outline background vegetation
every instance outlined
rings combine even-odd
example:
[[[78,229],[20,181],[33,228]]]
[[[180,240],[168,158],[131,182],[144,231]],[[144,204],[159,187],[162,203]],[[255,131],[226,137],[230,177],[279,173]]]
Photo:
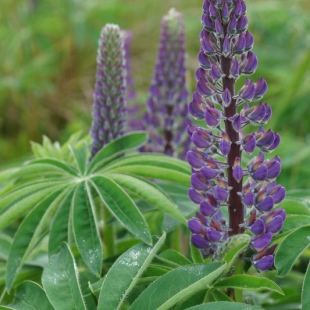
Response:
[[[0,110],[0,130],[1,164],[7,166],[14,159],[19,159],[30,150],[29,140],[41,142],[43,133],[53,140],[65,141],[71,133],[81,129],[87,135],[90,125],[95,68],[96,62],[97,42],[101,28],[107,23],[117,23],[124,29],[132,29],[134,36],[132,49],[135,84],[138,92],[138,103],[143,105],[147,96],[148,86],[152,77],[157,51],[161,18],[172,6],[183,12],[186,26],[186,41],[188,57],[188,82],[191,93],[195,87],[193,77],[197,64],[196,57],[199,47],[200,20],[202,0],[26,0],[2,0],[0,16]],[[273,108],[273,115],[269,126],[281,133],[283,142],[278,152],[283,158],[283,172],[279,182],[291,189],[310,187],[310,167],[308,160],[310,153],[309,91],[310,73],[310,2],[305,0],[247,0],[250,31],[254,33],[255,41],[254,52],[259,56],[259,66],[254,79],[263,76],[269,84],[269,90],[265,99]]]

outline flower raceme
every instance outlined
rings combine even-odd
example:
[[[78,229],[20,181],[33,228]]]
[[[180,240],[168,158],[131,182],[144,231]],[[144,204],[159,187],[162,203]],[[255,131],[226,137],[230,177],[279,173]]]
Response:
[[[97,66],[95,90],[93,96],[94,100],[93,107],[93,119],[90,134],[92,138],[91,149],[92,157],[106,144],[112,140],[120,136],[124,133],[125,112],[125,94],[126,90],[125,85],[125,57],[123,33],[117,25],[111,24],[107,24],[102,30],[99,42],[99,46],[97,60]]]
[[[149,90],[150,94],[147,103],[147,111],[143,118],[143,123],[149,134],[149,141],[143,151],[147,151],[164,153],[168,155],[184,158],[189,148],[190,140],[186,133],[186,127],[190,122],[187,116],[187,103],[188,93],[186,89],[186,78],[184,38],[184,27],[183,18],[181,13],[171,9],[167,15],[163,17],[161,26],[162,26],[158,55],[155,71],[152,83]]]
[[[281,159],[276,156],[271,159],[266,159],[264,153],[268,153],[276,149],[280,142],[280,137],[278,133],[263,128],[272,115],[271,107],[262,101],[253,106],[253,102],[260,101],[267,90],[267,82],[261,78],[254,82],[247,78],[239,91],[234,91],[237,78],[253,74],[258,66],[257,56],[251,51],[255,41],[248,29],[248,20],[246,16],[246,3],[242,0],[205,0],[203,4],[202,24],[203,28],[200,34],[201,48],[198,59],[200,65],[195,74],[197,85],[189,106],[189,112],[196,120],[205,120],[207,128],[188,125],[188,133],[195,147],[187,153],[187,160],[192,167],[191,188],[188,196],[200,206],[200,213],[196,212],[196,217],[189,220],[188,225],[192,233],[191,242],[205,253],[211,254],[216,251],[220,242],[224,242],[229,236],[242,234],[246,228],[252,233],[251,246],[255,253],[251,259],[257,270],[264,272],[274,267],[274,252],[276,245],[270,246],[273,235],[280,231],[286,216],[285,211],[280,208],[273,208],[285,198],[285,189],[275,181],[281,170]],[[228,228],[220,210],[221,206],[228,207],[229,223]],[[245,166],[242,160],[242,152],[252,155],[256,151],[255,155]],[[246,134],[243,129],[248,125],[257,126],[258,130]]]

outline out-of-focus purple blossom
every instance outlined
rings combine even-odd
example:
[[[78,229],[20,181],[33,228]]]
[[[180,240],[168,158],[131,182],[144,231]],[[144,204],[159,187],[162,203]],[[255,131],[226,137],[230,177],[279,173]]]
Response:
[[[199,205],[200,211],[195,218],[189,219],[189,229],[193,232],[192,243],[206,253],[212,254],[219,244],[227,239],[227,231],[230,236],[241,235],[246,228],[253,234],[249,244],[255,253],[251,259],[257,270],[264,272],[274,267],[274,255],[275,245],[270,246],[273,235],[281,230],[285,217],[285,211],[280,208],[273,208],[285,198],[285,189],[275,181],[281,171],[281,160],[277,156],[271,159],[266,159],[264,153],[269,153],[276,149],[280,142],[279,134],[271,130],[265,131],[263,127],[271,117],[272,111],[268,104],[260,102],[256,105],[251,103],[261,100],[268,88],[265,80],[261,78],[255,83],[248,78],[239,91],[235,91],[236,80],[243,75],[252,75],[258,66],[257,56],[251,50],[254,44],[254,38],[247,28],[246,6],[244,0],[204,0],[202,20],[203,28],[200,34],[201,48],[198,59],[200,65],[195,74],[197,85],[189,106],[189,113],[199,121],[204,120],[208,128],[189,126],[187,131],[195,147],[187,153],[187,160],[192,168],[191,188],[188,193],[191,200]],[[213,219],[221,217],[220,209],[228,206],[229,224],[228,229],[219,224],[216,228],[212,226]],[[243,151],[251,155],[256,151],[255,155],[245,166],[242,160]],[[259,126],[258,131],[244,134],[243,128],[248,125]],[[213,228],[218,232],[213,234]]]
[[[133,34],[131,31],[123,31],[124,43],[125,58],[126,80],[126,92],[125,96],[126,100],[127,122],[127,131],[143,130],[144,129],[140,120],[141,109],[140,105],[137,104],[136,99],[136,91],[134,85],[134,80],[132,70],[132,64],[131,49]]]
[[[128,103],[135,100],[136,98],[136,92],[134,86],[134,81],[132,71],[132,65],[131,48],[133,35],[131,31],[123,31],[124,42],[125,58],[126,79],[126,102]]]
[[[149,97],[147,101],[147,111],[143,117],[143,123],[144,127],[149,133],[149,140],[143,151],[164,153],[168,155],[183,158],[188,150],[191,140],[186,134],[186,128],[191,123],[187,115],[187,104],[188,92],[186,88],[186,75],[185,60],[184,37],[185,36],[183,18],[181,13],[171,9],[167,15],[163,17],[161,35],[156,66],[152,84],[149,89]]]
[[[90,134],[92,138],[91,149],[92,158],[106,144],[112,140],[120,136],[124,133],[125,112],[125,59],[123,35],[118,25],[108,24],[102,30],[100,35],[97,62],[96,82],[93,97],[94,99],[92,117],[93,116]]]

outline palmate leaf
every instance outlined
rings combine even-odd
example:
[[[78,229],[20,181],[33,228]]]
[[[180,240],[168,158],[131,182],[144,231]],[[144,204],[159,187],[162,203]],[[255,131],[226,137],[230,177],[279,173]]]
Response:
[[[99,296],[98,309],[113,310],[119,310],[128,294],[137,283],[138,280],[147,267],[151,262],[157,252],[163,244],[166,238],[165,233],[160,239],[155,241],[153,248],[145,244],[139,244],[128,250],[118,258],[109,271],[103,281],[100,294]]]
[[[73,231],[75,240],[80,253],[84,261],[91,271],[100,276],[102,256],[103,251],[98,230],[95,219],[95,212],[89,186],[87,182],[81,182],[76,188],[73,198],[72,205],[73,209],[72,211]]]
[[[152,244],[152,241],[149,229],[143,216],[137,207],[134,202],[124,190],[112,180],[107,177],[101,176],[96,176],[91,179],[90,183],[94,187],[103,203],[121,224],[133,234],[139,238],[144,242],[150,245]]]
[[[39,228],[50,229],[49,247],[48,251],[50,256],[57,253],[63,241],[71,242],[70,235],[72,231],[78,249],[84,261],[91,271],[98,275],[101,271],[102,247],[97,227],[99,221],[95,218],[96,214],[93,200],[98,193],[99,199],[118,221],[130,232],[147,244],[152,245],[152,240],[146,221],[127,191],[135,197],[140,197],[160,210],[171,215],[182,223],[186,223],[186,220],[171,199],[155,185],[139,176],[142,170],[144,177],[172,180],[189,184],[190,172],[187,163],[161,155],[142,154],[130,155],[124,154],[141,145],[146,139],[146,134],[142,132],[136,132],[122,137],[108,144],[89,163],[88,144],[82,143],[73,147],[67,146],[71,153],[70,162],[55,158],[40,158],[27,162],[13,177],[16,183],[15,187],[0,198],[0,228],[23,216],[33,208],[25,219],[25,223],[30,222],[29,226],[33,234],[33,240],[30,233],[25,235],[31,245],[38,235]],[[62,193],[62,200],[57,202],[57,206],[51,207],[52,213],[45,212],[38,205],[44,204],[47,197],[57,190]],[[11,266],[11,277],[8,283],[10,288],[13,284],[19,265],[16,263]],[[133,175],[122,175],[116,171],[120,165],[133,170]],[[40,213],[44,220],[48,213],[51,219],[56,212],[55,218],[49,226],[44,225],[39,219]],[[14,248],[19,254],[20,262],[27,253],[26,243],[25,241],[19,252]],[[20,227],[26,230],[26,226]]]
[[[67,244],[63,244],[60,253],[52,256],[44,269],[42,277],[42,283],[48,298],[55,310],[62,310],[66,309],[83,310],[87,309],[83,298],[82,293],[78,279],[77,267],[72,254]]]
[[[18,271],[23,262],[24,258],[31,249],[42,231],[42,226],[44,226],[47,218],[49,220],[55,209],[56,209],[66,193],[58,190],[52,193],[36,205],[34,209],[28,214],[19,227],[14,237],[13,243],[12,243],[7,263],[6,278],[6,286],[9,292],[10,288],[11,289]]]

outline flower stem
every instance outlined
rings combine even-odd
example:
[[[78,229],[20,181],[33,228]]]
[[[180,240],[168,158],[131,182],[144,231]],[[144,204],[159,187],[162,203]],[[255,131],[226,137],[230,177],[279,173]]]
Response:
[[[239,258],[235,266],[234,271],[234,275],[241,274],[245,273],[244,272],[244,266],[245,262],[240,259]],[[242,302],[243,293],[241,289],[235,289],[235,301],[238,302]]]
[[[236,144],[237,141],[239,141],[239,134],[233,129],[232,122],[227,119],[225,121],[225,125],[226,131],[231,141],[231,149],[227,157],[227,162],[229,166],[228,171],[228,184],[231,188],[229,198],[229,226],[231,229],[230,236],[239,234],[243,232],[243,228],[238,226],[244,222],[244,209],[241,198],[238,194],[238,192],[242,192],[242,180],[238,183],[233,176],[233,170],[232,168],[236,157],[241,158],[241,152],[240,145]],[[223,90],[228,89],[233,98],[235,91],[235,80],[229,77],[230,73],[231,62],[231,58],[221,56],[221,64],[224,75],[222,79],[223,85]],[[232,98],[232,100],[229,106],[225,108],[225,117],[229,118],[235,115],[237,111],[236,100]],[[227,25],[224,29],[224,37],[227,32]]]

